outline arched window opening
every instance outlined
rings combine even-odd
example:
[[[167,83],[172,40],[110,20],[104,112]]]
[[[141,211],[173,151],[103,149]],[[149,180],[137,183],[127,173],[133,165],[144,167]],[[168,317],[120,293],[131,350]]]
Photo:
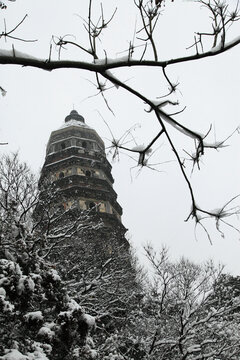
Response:
[[[85,141],[82,142],[82,147],[86,149],[87,147],[87,142]]]
[[[83,170],[83,169],[78,167],[77,170],[77,174],[80,175],[85,175],[84,171]]]
[[[59,178],[63,178],[64,176],[64,172],[60,172],[59,174]]]
[[[64,142],[60,144],[60,146],[62,150],[66,148],[66,144]]]
[[[79,201],[79,206],[81,210],[87,210],[87,204],[85,200],[81,199]]]
[[[89,209],[95,208],[96,206],[97,205],[93,202],[90,202],[89,205]]]
[[[106,210],[105,203],[103,202],[101,202],[98,207],[100,212],[106,212]]]

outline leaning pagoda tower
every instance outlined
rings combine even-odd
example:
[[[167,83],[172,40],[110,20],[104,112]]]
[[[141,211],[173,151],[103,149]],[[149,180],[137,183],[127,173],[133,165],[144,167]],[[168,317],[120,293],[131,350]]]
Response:
[[[117,317],[122,305],[119,300],[132,293],[136,286],[136,275],[133,265],[130,245],[125,236],[126,230],[121,221],[122,209],[117,200],[117,195],[113,188],[113,178],[111,174],[111,166],[106,157],[104,143],[95,130],[86,124],[84,119],[76,110],[72,110],[61,127],[51,133],[46,150],[46,156],[39,181],[40,196],[38,205],[35,212],[36,223],[39,224],[39,242],[42,253],[53,265],[58,271],[72,295],[83,306],[91,312],[94,305],[94,312],[107,313],[106,317],[101,318],[105,328],[110,331],[112,324],[112,318],[109,314],[108,303],[111,297],[113,304],[110,309]],[[102,307],[104,303],[107,307],[105,312]]]
[[[123,236],[126,231],[121,221],[122,209],[117,200],[117,195],[113,188],[113,178],[111,174],[111,166],[106,157],[104,143],[95,130],[86,124],[84,118],[76,110],[72,110],[68,116],[66,116],[64,124],[59,129],[52,132],[47,145],[45,162],[42,168],[39,184],[41,190],[41,184],[47,179],[48,183],[54,184],[56,189],[57,195],[55,201],[57,206],[65,210],[72,210],[76,212],[92,212],[100,219],[106,228],[117,229]]]

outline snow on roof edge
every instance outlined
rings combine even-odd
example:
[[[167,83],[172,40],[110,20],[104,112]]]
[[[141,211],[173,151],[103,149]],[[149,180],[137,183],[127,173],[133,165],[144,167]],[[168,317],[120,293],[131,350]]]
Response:
[[[77,120],[72,119],[68,121],[63,124],[58,130],[61,129],[72,126],[75,126],[85,128],[92,129],[92,128],[84,123],[81,122]]]

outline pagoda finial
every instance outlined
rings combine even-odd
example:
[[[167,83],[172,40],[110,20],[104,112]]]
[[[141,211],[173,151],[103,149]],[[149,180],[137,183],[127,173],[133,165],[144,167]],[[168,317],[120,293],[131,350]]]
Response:
[[[79,114],[78,113],[74,108],[67,117],[66,115],[65,122],[71,121],[69,120],[74,120],[79,121],[83,123],[85,123],[85,121],[83,117],[84,116],[82,116]]]

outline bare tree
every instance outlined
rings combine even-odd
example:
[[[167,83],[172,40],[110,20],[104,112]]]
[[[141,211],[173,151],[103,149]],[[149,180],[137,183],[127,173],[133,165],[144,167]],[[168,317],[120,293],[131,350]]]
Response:
[[[168,1],[134,0],[139,20],[141,24],[134,34],[133,38],[129,43],[128,49],[120,49],[119,53],[125,52],[125,56],[110,60],[108,56],[109,49],[102,47],[101,37],[105,29],[110,26],[112,21],[117,14],[117,9],[115,9],[109,19],[105,19],[103,4],[99,5],[99,16],[96,17],[96,6],[93,0],[89,0],[88,13],[82,21],[86,34],[86,38],[80,42],[69,40],[69,36],[54,36],[50,47],[48,59],[39,59],[17,51],[13,44],[11,50],[1,50],[0,55],[0,64],[9,64],[35,67],[41,69],[51,71],[56,69],[65,68],[84,70],[95,73],[98,92],[103,98],[110,111],[112,110],[105,93],[109,88],[109,83],[117,88],[121,88],[136,98],[147,107],[144,117],[149,113],[154,113],[159,129],[150,141],[145,146],[135,146],[130,129],[119,139],[113,138],[111,146],[114,157],[118,156],[120,149],[138,155],[138,166],[153,168],[150,163],[150,153],[154,144],[160,139],[165,138],[174,154],[176,161],[188,188],[191,200],[191,210],[186,220],[192,219],[203,228],[210,240],[210,237],[204,222],[205,218],[214,218],[217,228],[220,232],[220,224],[224,224],[233,228],[238,231],[229,221],[232,216],[239,212],[239,208],[233,205],[234,197],[226,204],[217,210],[210,210],[202,208],[196,200],[194,190],[187,171],[186,159],[190,160],[193,168],[200,168],[199,161],[208,149],[219,149],[225,146],[228,136],[222,141],[208,142],[207,138],[211,130],[211,125],[205,135],[177,121],[177,115],[185,109],[178,109],[178,101],[171,100],[171,95],[176,92],[179,84],[172,81],[168,74],[168,68],[174,65],[200,60],[204,58],[213,57],[230,50],[240,43],[240,37],[231,39],[229,29],[240,19],[238,5],[234,9],[230,3],[218,0],[197,0],[195,5],[205,8],[209,13],[211,31],[196,32],[193,36],[193,42],[188,49],[190,55],[164,60],[160,60],[161,47],[157,38],[160,31],[160,15],[164,14],[164,7],[168,5]],[[152,100],[142,92],[127,84],[126,80],[116,76],[111,71],[124,68],[143,68],[147,69],[157,68],[161,69],[167,90],[161,94],[157,93]],[[19,38],[16,33],[24,21],[25,17],[13,28],[8,30],[6,25],[0,36],[0,38],[9,40],[30,42],[36,40]],[[187,149],[182,152],[177,148],[172,129],[184,137],[191,138],[193,142],[193,149],[190,153]],[[79,50],[79,58],[75,60],[61,60],[62,50],[73,47]],[[54,58],[53,45],[57,47],[58,60]],[[129,141],[133,141],[133,146],[129,145]],[[175,106],[178,110],[170,110]],[[85,60],[86,56],[90,60]]]
[[[102,224],[101,220],[95,218],[89,212],[81,213],[72,209],[65,209],[63,205],[64,199],[60,196],[58,191],[53,183],[46,181],[39,192],[37,180],[26,163],[20,161],[18,153],[14,153],[9,155],[3,155],[0,159],[0,241],[1,249],[4,249],[4,256],[13,259],[19,256],[17,249],[19,244],[21,248],[23,239],[27,245],[23,261],[34,261],[32,255],[37,254],[43,261],[49,259],[56,257],[58,253],[58,248],[62,250],[74,246],[71,242],[72,238],[77,234],[80,238],[85,231],[93,229],[97,230]]]
[[[223,300],[222,295],[219,290],[223,273],[223,266],[215,267],[211,261],[203,265],[197,265],[183,258],[175,262],[170,261],[168,257],[168,253],[164,247],[158,255],[149,245],[145,250],[154,272],[150,303],[152,302],[148,310],[155,318],[155,331],[152,331],[152,339],[149,345],[149,354],[158,359],[163,359],[167,358],[176,359],[211,359],[215,358],[228,359],[237,359],[239,355],[239,344],[238,340],[239,326],[239,315],[237,310],[239,309],[239,298],[237,295]]]
[[[32,212],[37,203],[38,195],[36,178],[31,172],[26,163],[21,163],[17,153],[10,155],[3,155],[0,162],[0,213],[1,217],[0,224],[0,247],[5,249],[5,255],[9,256],[13,256],[17,255],[16,248],[16,243],[21,242],[21,238],[27,238],[29,234],[25,227],[26,223],[30,229],[32,222]]]

